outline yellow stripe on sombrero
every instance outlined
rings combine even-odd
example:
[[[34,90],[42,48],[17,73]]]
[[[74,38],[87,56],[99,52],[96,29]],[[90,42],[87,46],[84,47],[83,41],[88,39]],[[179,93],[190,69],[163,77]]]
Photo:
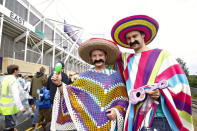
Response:
[[[157,32],[157,31],[154,25],[151,23],[145,20],[133,20],[131,21],[130,21],[120,25],[120,26],[117,27],[114,33],[114,38],[118,43],[124,47],[130,47],[130,46],[121,42],[118,36],[120,32],[121,31],[129,26],[138,25],[140,24],[141,25],[147,26],[150,30],[151,28],[152,34],[152,36],[150,40],[149,41],[152,40],[156,34]],[[148,43],[148,40],[147,42],[145,43]]]

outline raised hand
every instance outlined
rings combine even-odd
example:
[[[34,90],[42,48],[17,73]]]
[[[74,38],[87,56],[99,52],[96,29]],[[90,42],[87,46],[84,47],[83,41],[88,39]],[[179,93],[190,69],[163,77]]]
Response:
[[[107,111],[106,109],[107,117],[111,120],[115,120],[117,116],[115,110],[113,109],[108,109]]]
[[[61,84],[62,77],[60,72],[60,74],[58,74],[54,73],[52,77],[51,78],[52,82],[56,85],[57,85],[57,86]]]

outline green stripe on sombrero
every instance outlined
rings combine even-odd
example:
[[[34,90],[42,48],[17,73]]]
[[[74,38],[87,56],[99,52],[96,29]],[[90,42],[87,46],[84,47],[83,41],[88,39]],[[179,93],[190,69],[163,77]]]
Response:
[[[132,20],[134,21],[130,21],[120,25],[120,26],[117,27],[114,33],[114,38],[118,43],[119,44],[124,47],[130,47],[130,46],[121,42],[118,36],[119,36],[120,31],[121,31],[126,28],[130,26],[138,25],[142,25],[148,27],[152,32],[152,36],[150,40],[145,43],[149,43],[156,35],[157,31],[155,27],[152,23],[145,20]]]

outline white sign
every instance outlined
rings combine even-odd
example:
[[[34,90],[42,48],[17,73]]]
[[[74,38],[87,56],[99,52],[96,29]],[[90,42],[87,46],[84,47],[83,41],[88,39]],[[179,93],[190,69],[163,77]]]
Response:
[[[20,24],[34,32],[35,31],[35,27],[30,24],[26,21],[25,22],[23,18],[22,20],[22,18],[18,16],[14,13],[0,4],[0,15],[1,13],[15,21]]]
[[[22,25],[24,25],[24,19],[20,17],[13,12],[10,12],[10,18],[18,23]]]

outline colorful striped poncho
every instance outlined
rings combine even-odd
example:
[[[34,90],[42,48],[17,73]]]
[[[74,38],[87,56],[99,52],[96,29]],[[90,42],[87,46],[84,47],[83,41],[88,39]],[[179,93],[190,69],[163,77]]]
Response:
[[[101,131],[118,130],[122,131],[124,124],[124,119],[126,111],[128,104],[128,97],[127,93],[126,88],[119,73],[111,69],[106,69],[105,72],[98,71],[91,69],[79,75],[79,77],[73,84],[63,87],[63,95],[60,95],[59,90],[57,92],[54,101],[53,109],[51,126],[51,130],[72,130],[76,129],[80,131]],[[112,121],[109,120],[106,115],[106,110],[113,108],[117,115],[117,119]]]
[[[152,50],[145,51],[141,53],[133,54],[121,54],[118,64],[120,71],[122,72],[125,79],[128,95],[131,90],[141,87],[145,85],[153,85],[163,80],[167,80],[169,84],[169,87],[161,90],[160,103],[164,114],[170,126],[173,131],[193,131],[192,115],[191,96],[189,84],[187,80],[186,76],[180,66],[172,56],[166,51],[158,49],[150,49]],[[142,116],[139,112],[144,102],[141,102],[135,105],[133,104],[129,104],[125,120],[124,131],[136,131],[140,130],[143,126],[147,127],[151,127],[151,120],[154,119],[153,108],[147,109],[146,114]],[[124,63],[124,67],[122,64],[120,63]]]

